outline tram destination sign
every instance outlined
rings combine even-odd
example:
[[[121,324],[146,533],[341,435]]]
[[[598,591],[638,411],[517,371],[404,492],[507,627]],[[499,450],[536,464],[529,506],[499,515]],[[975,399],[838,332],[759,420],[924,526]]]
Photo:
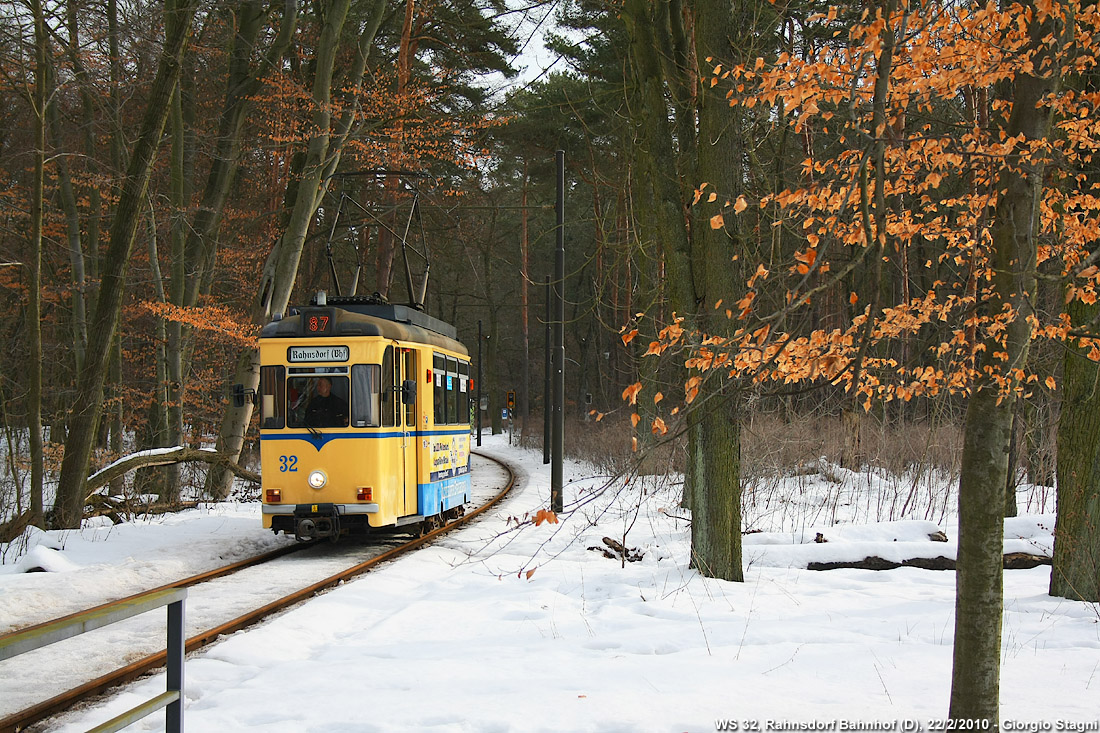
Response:
[[[288,348],[288,361],[292,363],[327,362],[346,362],[350,357],[349,346],[293,346]]]

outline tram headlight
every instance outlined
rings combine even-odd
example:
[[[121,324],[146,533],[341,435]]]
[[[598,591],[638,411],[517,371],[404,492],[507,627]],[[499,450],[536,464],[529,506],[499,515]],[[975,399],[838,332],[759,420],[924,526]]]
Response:
[[[314,470],[309,475],[307,481],[310,486],[315,489],[321,489],[327,484],[327,477],[323,471],[319,470]]]

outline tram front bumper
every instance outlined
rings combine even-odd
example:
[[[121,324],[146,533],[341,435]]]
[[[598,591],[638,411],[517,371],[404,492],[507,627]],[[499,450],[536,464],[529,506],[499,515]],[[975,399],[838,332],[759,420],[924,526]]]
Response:
[[[379,512],[379,504],[360,504],[310,503],[312,504],[283,505],[265,504],[261,508],[265,519],[264,524],[276,532],[282,531],[288,534],[293,534],[301,541],[328,538],[337,539],[341,533],[342,517],[362,517]]]

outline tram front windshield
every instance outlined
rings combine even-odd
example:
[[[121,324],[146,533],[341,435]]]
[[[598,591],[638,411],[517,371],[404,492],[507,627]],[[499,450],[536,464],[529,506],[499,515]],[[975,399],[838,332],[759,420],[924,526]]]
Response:
[[[287,426],[324,428],[329,427],[347,427],[349,423],[349,380],[347,376],[333,375],[317,375],[313,376],[292,377],[287,380]]]
[[[311,368],[291,367],[289,378],[285,365],[262,365],[260,372],[260,389],[261,427],[266,429],[299,428],[345,428],[350,426],[356,428],[381,426],[382,391],[381,368],[379,364],[355,364],[350,367],[350,381],[348,367],[331,367],[315,371]],[[393,389],[391,384],[388,393],[392,396]]]

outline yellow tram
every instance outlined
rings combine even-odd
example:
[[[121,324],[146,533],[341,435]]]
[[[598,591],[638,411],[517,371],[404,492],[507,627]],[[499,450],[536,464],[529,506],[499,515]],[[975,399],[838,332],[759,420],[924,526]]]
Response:
[[[260,339],[260,386],[257,396],[260,415],[263,526],[308,540],[368,532],[373,528],[420,523],[427,528],[461,512],[470,495],[470,397],[472,384],[468,351],[456,338],[455,328],[414,308],[384,303],[376,298],[358,296],[326,298],[322,292],[310,304],[264,326]]]

